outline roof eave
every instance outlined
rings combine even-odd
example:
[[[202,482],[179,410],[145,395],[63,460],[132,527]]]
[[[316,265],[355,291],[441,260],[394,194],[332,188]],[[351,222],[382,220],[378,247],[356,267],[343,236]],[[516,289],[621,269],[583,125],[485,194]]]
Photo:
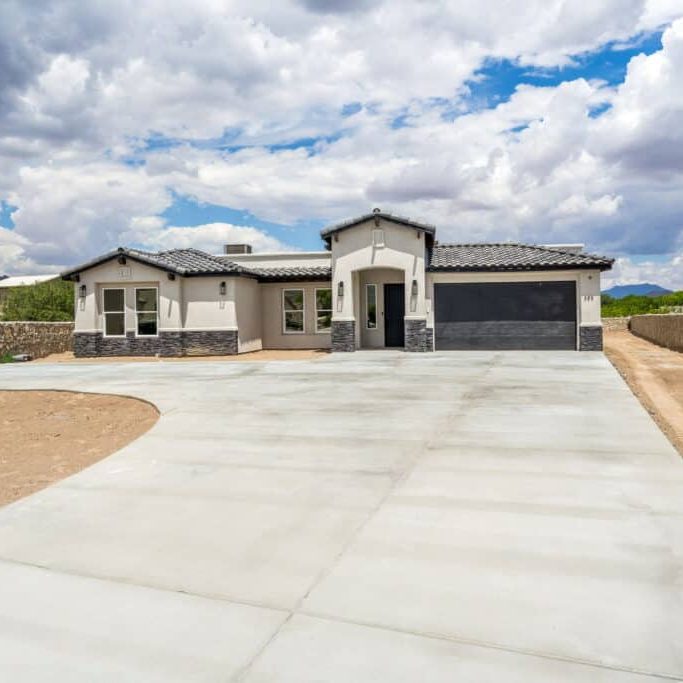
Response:
[[[380,212],[380,213],[365,214],[347,222],[332,225],[322,229],[320,234],[324,241],[328,241],[336,233],[348,229],[375,218],[379,218],[421,231],[431,235],[436,234],[436,227],[432,225],[424,224],[407,219],[402,217]]]
[[[509,266],[500,265],[486,266],[475,266],[471,267],[463,266],[427,266],[426,272],[519,272],[532,271],[536,272],[549,271],[594,270],[606,271],[612,268],[613,262],[609,263],[595,264],[575,264],[571,265],[567,264],[547,265]]]

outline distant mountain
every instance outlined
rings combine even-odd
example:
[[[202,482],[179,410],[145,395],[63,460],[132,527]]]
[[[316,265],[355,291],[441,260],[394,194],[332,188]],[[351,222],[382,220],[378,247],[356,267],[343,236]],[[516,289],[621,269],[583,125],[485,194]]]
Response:
[[[616,299],[620,299],[629,295],[648,296],[659,296],[672,293],[672,291],[655,284],[648,283],[614,286],[602,292]]]

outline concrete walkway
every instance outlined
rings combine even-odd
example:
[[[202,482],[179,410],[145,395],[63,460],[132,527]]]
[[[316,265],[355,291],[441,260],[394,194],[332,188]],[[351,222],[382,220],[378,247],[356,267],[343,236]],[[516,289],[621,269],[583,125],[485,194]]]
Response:
[[[602,354],[565,352],[404,354],[396,352],[361,352],[309,361],[258,363],[174,363],[22,365],[0,367],[0,388],[55,388],[126,394],[151,400],[163,413],[152,431],[120,452],[57,485],[0,510],[0,681],[162,682],[177,681],[475,683],[639,682],[683,679],[683,463]]]

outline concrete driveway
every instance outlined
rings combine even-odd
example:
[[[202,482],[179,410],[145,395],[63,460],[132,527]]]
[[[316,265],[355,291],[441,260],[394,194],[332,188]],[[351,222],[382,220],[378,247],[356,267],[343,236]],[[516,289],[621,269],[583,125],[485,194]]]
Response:
[[[683,677],[683,463],[602,354],[566,352],[457,352],[414,355],[395,352],[362,352],[310,361],[258,363],[214,362],[3,366],[0,370],[0,388],[56,388],[127,394],[149,399],[163,414],[149,434],[94,467],[0,511],[0,681],[215,681],[463,683],[642,682]]]

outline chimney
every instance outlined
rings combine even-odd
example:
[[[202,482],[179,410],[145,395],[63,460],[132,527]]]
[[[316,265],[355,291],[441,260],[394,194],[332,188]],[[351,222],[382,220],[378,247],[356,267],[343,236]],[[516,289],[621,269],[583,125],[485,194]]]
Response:
[[[230,255],[241,254],[252,254],[252,246],[249,244],[224,244],[224,254]]]

